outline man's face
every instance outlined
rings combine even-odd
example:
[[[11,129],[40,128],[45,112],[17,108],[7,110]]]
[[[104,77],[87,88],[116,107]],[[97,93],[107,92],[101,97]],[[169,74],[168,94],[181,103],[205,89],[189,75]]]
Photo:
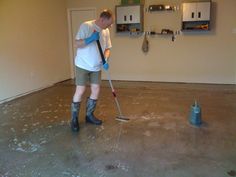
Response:
[[[102,18],[102,29],[105,29],[111,27],[111,25],[112,25],[114,20],[113,19],[112,17],[108,19],[106,18]]]

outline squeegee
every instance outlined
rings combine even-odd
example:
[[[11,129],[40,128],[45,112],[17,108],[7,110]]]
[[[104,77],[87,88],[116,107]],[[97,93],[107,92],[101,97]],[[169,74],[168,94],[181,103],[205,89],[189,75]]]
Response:
[[[108,70],[105,70],[105,71],[107,75],[108,81],[109,79],[109,84],[111,88],[113,96],[115,100],[116,106],[119,114],[116,118],[116,120],[121,121],[125,121],[125,122],[129,121],[129,118],[127,118],[124,116],[123,115],[121,111],[120,105],[118,101],[117,96],[114,89],[113,85],[111,81],[110,74]],[[106,62],[101,46],[101,45],[99,40],[95,41],[97,42],[97,45],[102,59],[102,63],[105,64]]]

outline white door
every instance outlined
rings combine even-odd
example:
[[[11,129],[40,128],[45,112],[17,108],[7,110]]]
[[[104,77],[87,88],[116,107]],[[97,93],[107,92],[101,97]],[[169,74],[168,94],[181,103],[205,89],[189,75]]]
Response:
[[[84,8],[82,9],[68,9],[68,16],[69,34],[69,46],[70,54],[71,72],[71,78],[74,78],[75,76],[75,71],[74,60],[76,53],[75,37],[78,31],[80,24],[84,22],[84,21],[96,19],[96,9],[94,8]]]
[[[210,13],[211,3],[209,2],[201,2],[197,3],[183,3],[183,21],[206,21],[210,20]]]
[[[126,6],[118,6],[117,8],[116,6],[116,11],[117,19],[116,17],[117,23],[118,24],[127,24],[128,22],[128,13],[127,9],[130,7]]]
[[[197,14],[196,13],[197,3],[183,3],[183,20],[181,21],[196,21],[197,16],[196,16]]]
[[[211,3],[209,2],[200,2],[202,3],[197,3],[197,20],[202,21],[206,21],[210,20],[210,13]]]
[[[130,23],[140,23],[141,9],[140,5],[136,5],[138,6],[131,6],[130,9],[129,17]]]

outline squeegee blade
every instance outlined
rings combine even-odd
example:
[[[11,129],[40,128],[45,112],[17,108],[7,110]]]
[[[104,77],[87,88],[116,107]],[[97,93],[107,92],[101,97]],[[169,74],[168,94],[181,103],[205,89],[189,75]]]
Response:
[[[123,116],[118,116],[117,115],[116,120],[126,122],[130,120],[130,119]]]

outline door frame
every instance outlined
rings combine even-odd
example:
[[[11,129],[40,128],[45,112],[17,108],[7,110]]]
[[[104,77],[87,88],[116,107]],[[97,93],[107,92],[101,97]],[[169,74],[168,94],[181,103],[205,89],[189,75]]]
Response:
[[[67,10],[67,14],[68,28],[69,44],[69,50],[70,66],[71,78],[73,79],[75,78],[74,67],[75,67],[74,64],[74,55],[73,57],[74,51],[73,42],[74,38],[73,40],[72,22],[72,12],[74,11],[78,11],[93,10],[97,15],[97,9],[94,7],[88,7],[84,8],[68,8]]]

